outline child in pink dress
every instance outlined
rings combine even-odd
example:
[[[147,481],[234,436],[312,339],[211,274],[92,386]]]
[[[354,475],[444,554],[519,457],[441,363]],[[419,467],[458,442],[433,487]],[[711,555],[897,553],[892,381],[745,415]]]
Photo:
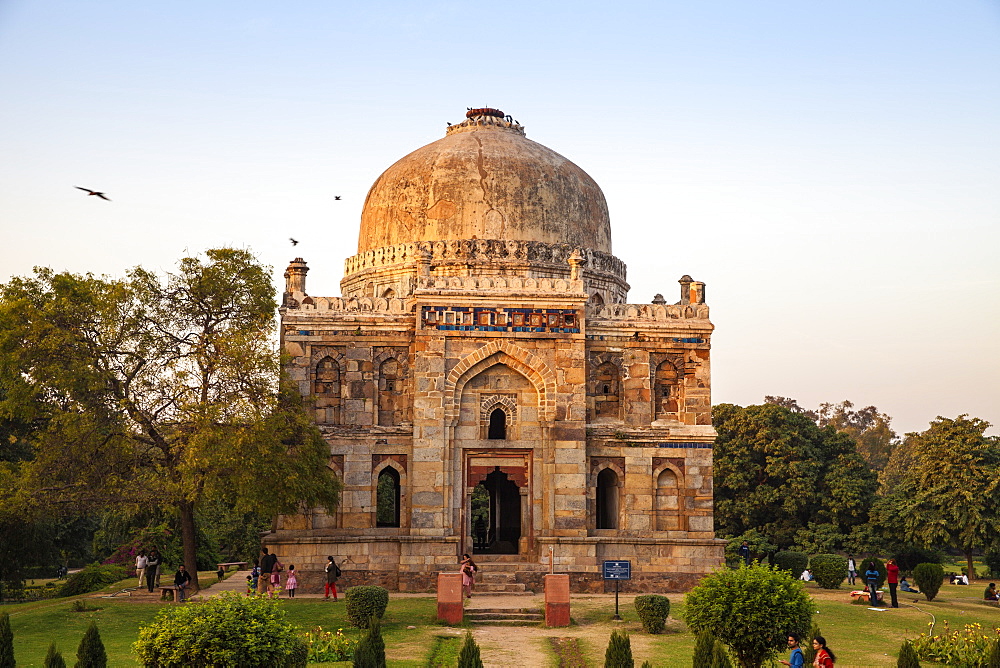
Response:
[[[297,578],[295,572],[295,565],[290,565],[288,570],[286,582],[286,588],[289,598],[294,598],[297,587]]]

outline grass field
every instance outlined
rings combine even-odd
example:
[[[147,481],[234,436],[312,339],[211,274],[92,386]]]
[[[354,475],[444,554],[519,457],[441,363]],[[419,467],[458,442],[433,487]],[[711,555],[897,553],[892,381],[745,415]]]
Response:
[[[892,666],[901,641],[927,631],[932,618],[940,630],[946,621],[954,628],[977,622],[988,628],[1000,627],[1000,609],[985,605],[980,599],[985,584],[981,581],[968,587],[943,585],[938,597],[929,603],[916,595],[900,596],[901,609],[878,612],[849,603],[848,588],[828,592],[808,583],[805,587],[816,603],[814,619],[838,656],[838,666]],[[695,639],[683,625],[683,595],[669,595],[672,604],[667,633],[654,637],[642,632],[629,596],[622,596],[622,622],[612,622],[613,598],[596,596],[573,598],[573,625],[564,629],[530,627],[474,629],[488,665],[558,665],[552,638],[574,638],[573,649],[592,666],[603,666],[603,656],[611,629],[622,628],[631,634],[636,666],[646,659],[659,668],[688,668]],[[72,666],[77,645],[91,619],[98,623],[112,666],[136,666],[131,650],[139,625],[150,620],[167,604],[81,597],[101,610],[77,613],[71,610],[73,598],[3,606],[11,615],[18,666],[40,666],[49,643],[54,641]],[[435,600],[431,597],[393,597],[382,625],[390,667],[428,666],[435,657],[435,666],[454,665],[462,629],[452,630],[435,623]],[[358,636],[361,632],[348,626],[343,603],[327,603],[315,598],[282,601],[290,621],[304,629],[320,626],[328,630],[343,628],[348,635]],[[541,657],[519,664],[497,658],[510,655]]]

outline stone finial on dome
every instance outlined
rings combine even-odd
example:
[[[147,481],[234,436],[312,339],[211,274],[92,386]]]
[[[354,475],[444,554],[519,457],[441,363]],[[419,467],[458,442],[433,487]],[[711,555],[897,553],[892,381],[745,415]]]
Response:
[[[286,280],[286,285],[285,292],[289,294],[298,293],[306,294],[306,275],[309,269],[303,258],[297,256],[288,266],[283,276]]]
[[[570,280],[579,280],[580,276],[580,267],[583,263],[584,259],[579,249],[574,249],[571,254],[567,259],[567,261],[571,268]]]
[[[466,120],[458,124],[448,126],[446,131],[447,135],[459,132],[465,132],[480,129],[505,129],[513,131],[525,137],[524,128],[509,115],[505,115],[501,110],[487,107],[482,108],[468,108],[466,114]]]

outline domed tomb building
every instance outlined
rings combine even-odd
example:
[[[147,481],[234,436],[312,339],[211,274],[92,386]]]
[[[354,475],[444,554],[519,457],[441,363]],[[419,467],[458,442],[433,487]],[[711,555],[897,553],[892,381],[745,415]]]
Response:
[[[613,255],[608,208],[601,189],[582,169],[557,153],[526,138],[523,127],[495,109],[475,109],[441,139],[408,154],[386,170],[371,187],[362,215],[357,254],[346,260],[341,297],[312,297],[306,289],[307,264],[298,257],[287,267],[280,342],[290,358],[287,370],[309,401],[331,453],[329,465],[345,483],[341,506],[333,516],[317,510],[281,518],[264,542],[305,579],[320,579],[327,555],[346,560],[344,584],[369,583],[407,591],[432,589],[439,571],[456,571],[460,555],[468,551],[484,567],[482,588],[504,591],[539,589],[551,558],[555,572],[568,572],[575,591],[602,591],[601,562],[608,559],[632,560],[632,589],[683,589],[723,561],[723,544],[713,533],[712,442],[709,351],[712,329],[703,283],[682,276],[679,301],[628,304],[625,264]]]

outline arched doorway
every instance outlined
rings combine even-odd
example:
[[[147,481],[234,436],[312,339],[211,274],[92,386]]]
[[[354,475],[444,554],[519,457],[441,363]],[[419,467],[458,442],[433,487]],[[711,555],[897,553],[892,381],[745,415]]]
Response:
[[[618,477],[614,470],[605,467],[597,476],[596,501],[596,529],[618,529]]]
[[[521,533],[521,496],[519,486],[497,467],[473,489],[471,501],[471,512],[473,543],[473,552],[479,554],[517,554]]]
[[[392,466],[387,466],[378,474],[376,490],[376,527],[400,527],[400,475]]]

